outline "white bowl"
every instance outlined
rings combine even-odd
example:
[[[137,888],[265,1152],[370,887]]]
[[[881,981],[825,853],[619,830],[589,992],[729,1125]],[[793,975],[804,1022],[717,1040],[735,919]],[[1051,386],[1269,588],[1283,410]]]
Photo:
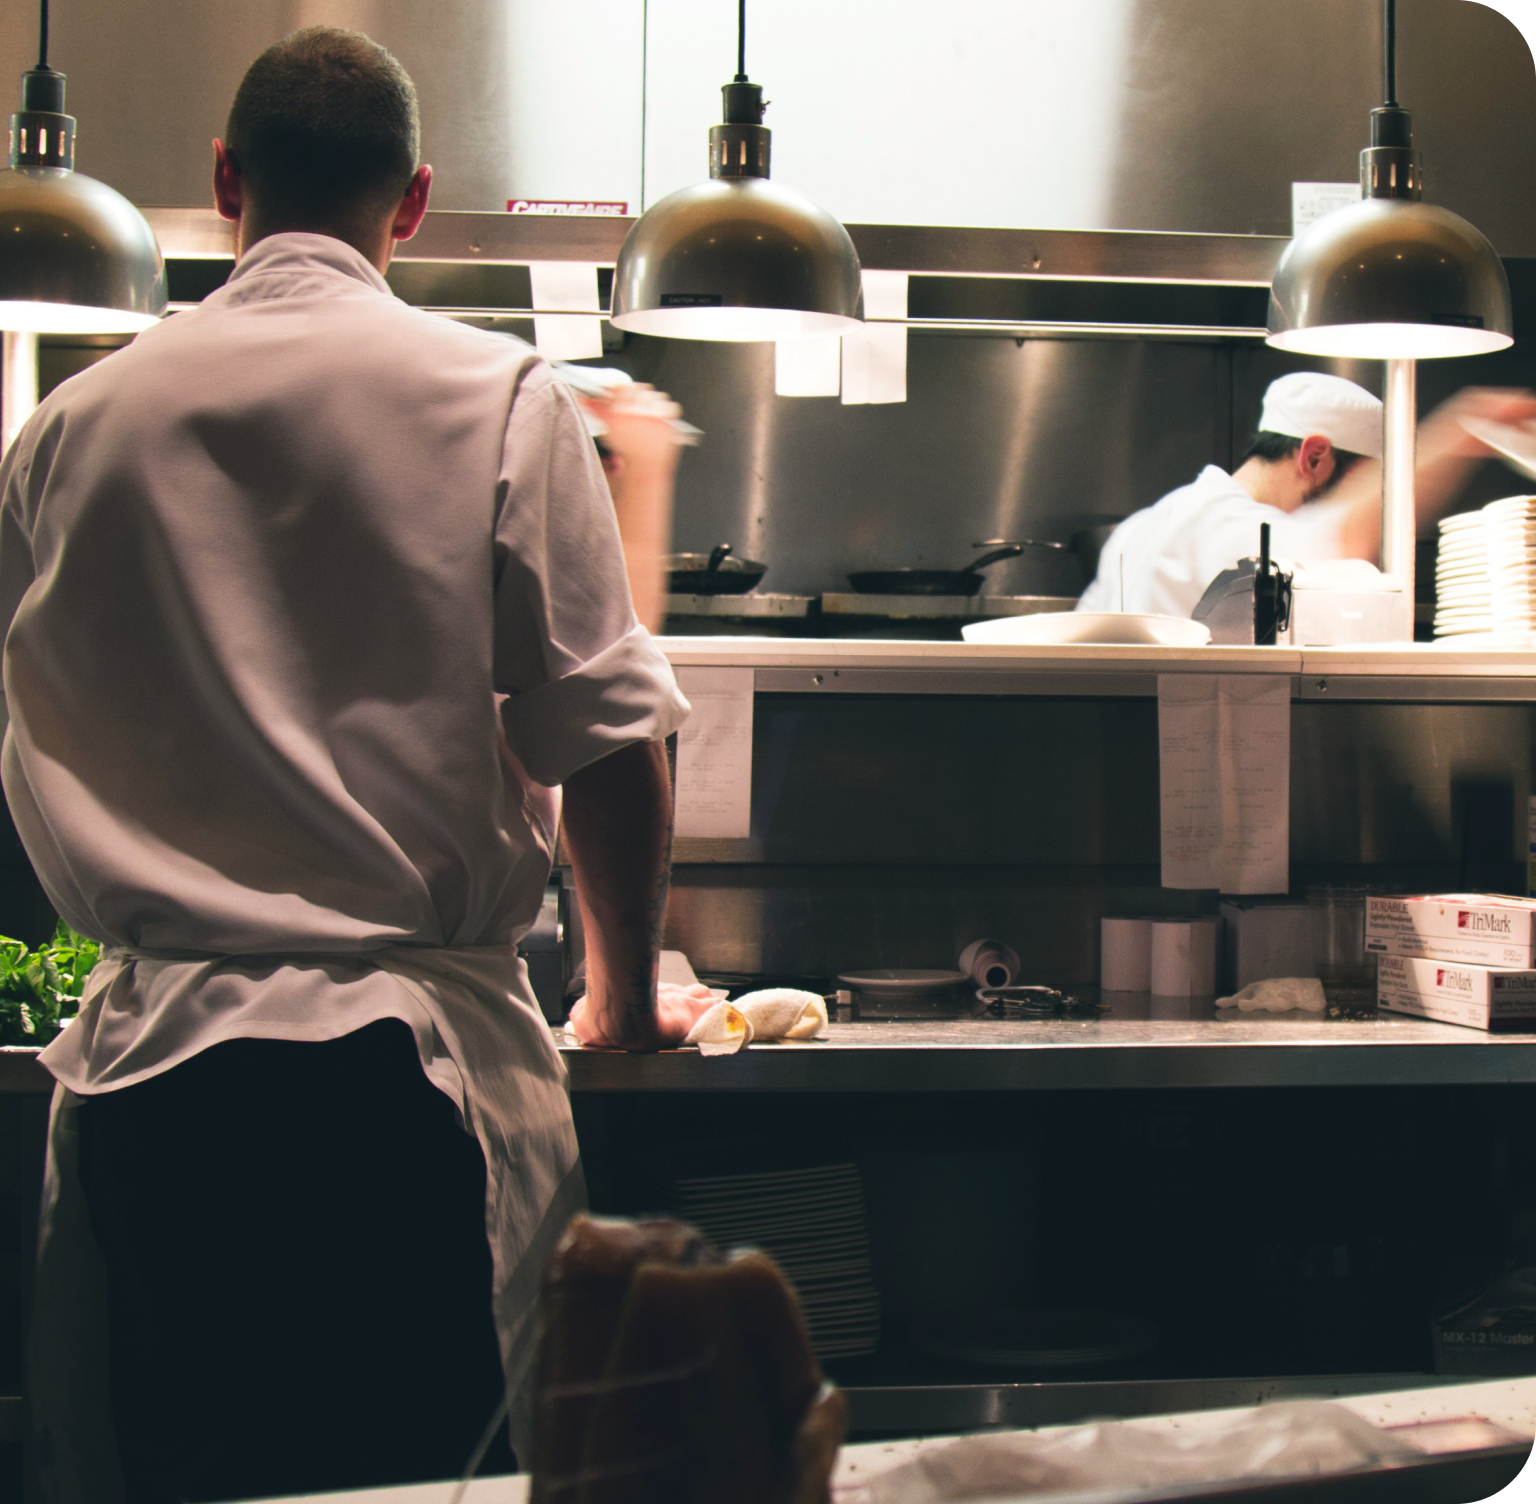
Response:
[[[1139,613],[1051,612],[998,618],[965,626],[961,634],[967,642],[998,644],[1145,644],[1178,647],[1202,646],[1210,641],[1210,631],[1204,624],[1185,618]]]

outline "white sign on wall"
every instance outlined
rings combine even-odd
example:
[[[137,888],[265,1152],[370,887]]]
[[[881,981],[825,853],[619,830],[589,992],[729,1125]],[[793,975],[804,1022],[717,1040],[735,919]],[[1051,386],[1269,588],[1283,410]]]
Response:
[[[1334,211],[1360,201],[1362,195],[1361,184],[1357,182],[1292,182],[1292,235],[1296,237],[1317,220]]]

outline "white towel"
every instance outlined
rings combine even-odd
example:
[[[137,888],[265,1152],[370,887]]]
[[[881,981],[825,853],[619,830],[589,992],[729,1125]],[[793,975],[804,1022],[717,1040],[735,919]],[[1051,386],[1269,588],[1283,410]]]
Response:
[[[794,988],[762,989],[736,999],[735,1005],[751,1023],[754,1039],[804,1039],[825,1037],[828,1027],[828,1016],[824,997]]]
[[[1325,998],[1321,981],[1316,978],[1279,978],[1258,981],[1250,984],[1232,996],[1218,999],[1216,1004],[1218,1008],[1236,1007],[1242,1011],[1267,1011],[1276,1012],[1293,1011],[1324,1012]]]
[[[707,1056],[736,1053],[753,1038],[752,1026],[744,1014],[732,1004],[722,999],[699,1017],[686,1037],[684,1043],[697,1046],[701,1054]]]
[[[733,1003],[719,1002],[699,1018],[684,1043],[697,1045],[703,1055],[735,1053],[753,1040],[791,1039],[796,1040],[825,1037],[828,1029],[828,1016],[825,1001],[820,995],[796,989],[763,989],[743,995]]]

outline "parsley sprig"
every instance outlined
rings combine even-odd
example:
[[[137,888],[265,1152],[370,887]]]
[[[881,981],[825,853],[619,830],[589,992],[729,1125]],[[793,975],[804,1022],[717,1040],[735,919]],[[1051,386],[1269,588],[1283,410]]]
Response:
[[[78,1010],[86,979],[99,958],[100,948],[97,942],[84,938],[59,921],[53,939],[34,951],[18,940],[0,936],[0,1045],[42,1046],[52,1041]]]

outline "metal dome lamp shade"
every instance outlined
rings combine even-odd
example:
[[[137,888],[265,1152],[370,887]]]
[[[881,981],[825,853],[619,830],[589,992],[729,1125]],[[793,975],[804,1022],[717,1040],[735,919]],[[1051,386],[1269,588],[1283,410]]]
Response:
[[[852,241],[839,221],[803,195],[769,181],[770,133],[761,123],[765,106],[760,85],[749,82],[744,68],[745,0],[739,0],[738,73],[722,90],[724,122],[710,130],[710,180],[670,194],[648,209],[632,227],[620,251],[613,284],[611,323],[624,331],[677,338],[748,342],[842,332],[862,322],[860,265]]]
[[[1405,596],[1401,637],[1411,640],[1414,593],[1416,360],[1489,354],[1513,344],[1512,306],[1506,272],[1493,246],[1472,224],[1445,208],[1422,202],[1422,168],[1412,144],[1411,115],[1396,102],[1396,0],[1383,0],[1383,104],[1372,112],[1372,145],[1360,153],[1362,201],[1321,217],[1293,240],[1279,264],[1270,293],[1267,343],[1285,350],[1320,357],[1383,360],[1386,364],[1384,407],[1382,571],[1399,579]]]
[[[1493,246],[1472,224],[1443,207],[1422,202],[1422,173],[1418,152],[1412,148],[1411,114],[1396,102],[1395,51],[1395,0],[1383,0],[1384,104],[1371,112],[1372,145],[1361,153],[1362,202],[1323,216],[1293,240],[1276,271],[1269,304],[1268,343],[1286,350],[1320,356],[1390,360],[1489,354],[1512,344],[1512,314],[1507,275]]]
[[[65,76],[47,66],[48,0],[42,0],[39,66],[23,75],[21,109],[10,117],[9,166],[0,170],[0,329],[5,330],[4,437],[7,444],[35,400],[35,352],[38,333],[115,334],[138,332],[162,317],[168,297],[163,259],[152,229],[131,202],[106,185],[74,171],[75,119],[64,112]]]

